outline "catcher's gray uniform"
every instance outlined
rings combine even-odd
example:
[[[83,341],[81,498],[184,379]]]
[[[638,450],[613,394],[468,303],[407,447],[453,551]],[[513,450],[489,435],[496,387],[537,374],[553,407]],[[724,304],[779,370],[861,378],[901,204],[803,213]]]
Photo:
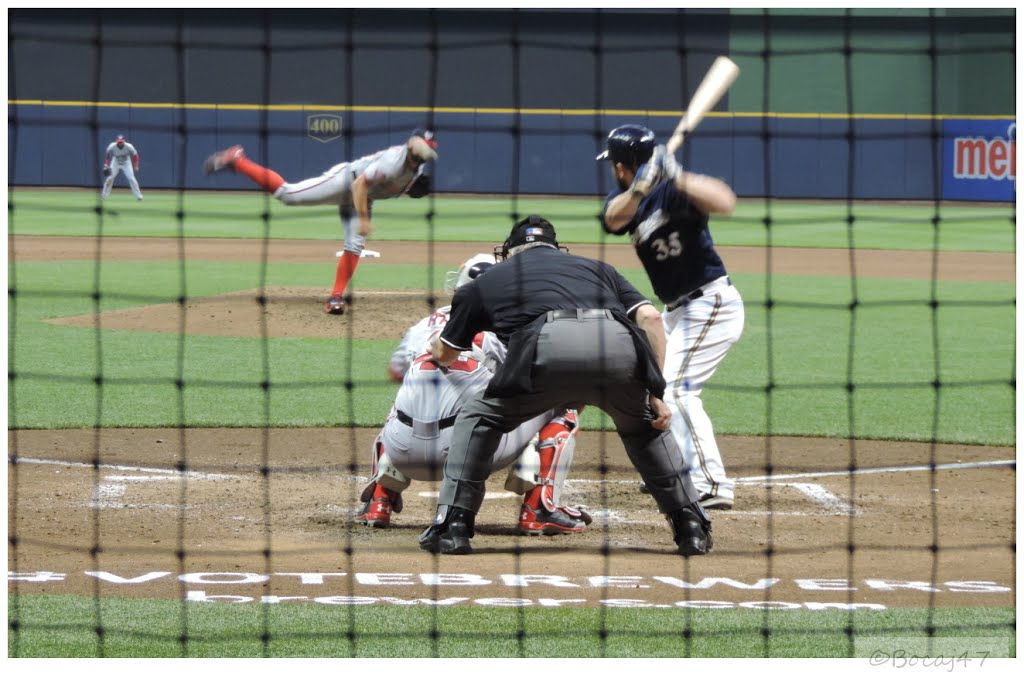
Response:
[[[403,382],[381,434],[381,440],[386,458],[379,462],[378,473],[390,471],[389,465],[411,480],[438,481],[451,443],[454,419],[467,401],[481,394],[493,376],[493,370],[504,360],[506,348],[492,333],[478,333],[471,348],[443,371],[426,354],[428,341],[445,326],[451,307],[446,305],[410,328],[389,364],[393,372],[405,368]],[[489,463],[489,474],[507,467],[519,456],[544,425],[555,416],[549,408],[528,419],[502,436]],[[393,481],[388,487],[397,487]]]

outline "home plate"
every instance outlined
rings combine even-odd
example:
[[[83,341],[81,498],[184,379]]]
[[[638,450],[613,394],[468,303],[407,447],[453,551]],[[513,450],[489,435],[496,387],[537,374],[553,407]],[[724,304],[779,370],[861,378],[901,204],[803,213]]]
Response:
[[[381,253],[373,250],[365,249],[361,253],[361,258],[379,258]],[[344,250],[336,252],[336,257],[340,257],[346,252]]]
[[[496,499],[519,498],[522,496],[508,491],[502,491],[493,493],[489,492],[485,494],[484,499]],[[439,491],[425,491],[417,493],[419,497],[435,499],[439,497]]]

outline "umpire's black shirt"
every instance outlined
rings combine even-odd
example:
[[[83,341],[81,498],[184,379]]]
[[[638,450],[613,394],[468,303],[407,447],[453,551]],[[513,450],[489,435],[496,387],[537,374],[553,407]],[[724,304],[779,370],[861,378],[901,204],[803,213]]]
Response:
[[[482,331],[493,331],[509,348],[506,361],[488,388],[487,395],[498,397],[531,392],[530,373],[538,335],[550,311],[585,309],[608,309],[617,321],[627,326],[633,334],[637,349],[640,379],[648,381],[648,389],[659,398],[664,394],[665,383],[646,337],[630,318],[641,305],[651,303],[609,264],[563,252],[549,244],[527,249],[501,262],[458,290],[454,296],[450,316],[440,338],[447,346],[460,350],[470,350],[475,335]]]

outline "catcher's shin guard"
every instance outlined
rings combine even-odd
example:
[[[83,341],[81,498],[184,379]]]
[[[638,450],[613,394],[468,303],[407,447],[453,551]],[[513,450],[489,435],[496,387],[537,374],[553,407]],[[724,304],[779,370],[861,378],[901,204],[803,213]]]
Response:
[[[539,464],[535,476],[535,486],[527,492],[524,497],[523,506],[535,510],[541,507],[553,512],[557,507],[561,496],[561,491],[573,460],[575,448],[575,437],[578,430],[577,411],[568,409],[560,416],[554,417],[539,433],[539,441],[537,447]]]

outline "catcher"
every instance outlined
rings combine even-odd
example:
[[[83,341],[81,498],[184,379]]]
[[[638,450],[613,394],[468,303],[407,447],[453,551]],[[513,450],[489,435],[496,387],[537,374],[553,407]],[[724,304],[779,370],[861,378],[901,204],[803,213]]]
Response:
[[[209,174],[230,170],[244,175],[286,205],[337,205],[345,233],[345,246],[337,264],[335,280],[331,295],[324,304],[324,312],[330,315],[343,315],[347,307],[344,295],[365,247],[365,238],[372,233],[372,204],[376,200],[398,197],[404,193],[416,199],[430,194],[430,177],[424,172],[426,163],[437,159],[437,144],[432,131],[417,128],[404,144],[393,146],[350,162],[339,163],[319,176],[295,183],[288,183],[277,172],[259,165],[247,158],[241,146],[236,145],[210,155],[204,163],[204,173]]]
[[[446,367],[438,367],[427,350],[430,339],[443,329],[448,320],[451,306],[444,306],[409,329],[389,363],[389,374],[403,382],[387,420],[372,449],[372,480],[362,493],[363,506],[355,522],[378,528],[390,526],[392,512],[402,511],[402,493],[413,480],[440,481],[441,473],[451,440],[452,426],[463,405],[485,389],[505,356],[505,346],[491,333],[478,333],[471,348]],[[524,496],[519,515],[518,530],[527,535],[571,533],[582,531],[592,520],[585,510],[558,505],[560,493],[573,459],[578,422],[576,409],[564,409],[547,412],[529,420],[502,437],[490,462],[490,474],[509,468],[504,488]],[[466,285],[496,263],[492,255],[478,254],[463,264],[458,274],[449,273],[448,290]]]

